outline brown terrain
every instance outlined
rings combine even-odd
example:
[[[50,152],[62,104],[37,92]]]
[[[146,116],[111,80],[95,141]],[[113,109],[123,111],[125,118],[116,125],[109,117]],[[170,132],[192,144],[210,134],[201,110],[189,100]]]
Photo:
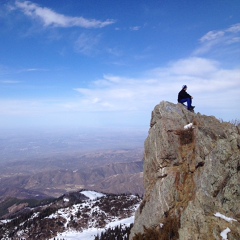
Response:
[[[28,198],[41,199],[51,197],[58,197],[67,192],[77,191],[83,189],[87,189],[110,193],[126,193],[143,194],[143,149],[140,148],[132,150],[116,150],[100,151],[85,153],[59,154],[55,156],[41,158],[32,160],[12,161],[2,163],[0,171],[0,198],[15,197],[23,199]]]

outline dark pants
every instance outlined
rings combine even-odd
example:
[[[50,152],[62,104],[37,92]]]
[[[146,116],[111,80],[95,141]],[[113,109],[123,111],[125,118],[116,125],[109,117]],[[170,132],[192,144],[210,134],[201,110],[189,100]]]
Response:
[[[192,107],[191,103],[192,105],[192,99],[191,98],[187,98],[185,99],[181,99],[179,102],[183,104],[185,102],[187,102],[187,107],[190,111]]]

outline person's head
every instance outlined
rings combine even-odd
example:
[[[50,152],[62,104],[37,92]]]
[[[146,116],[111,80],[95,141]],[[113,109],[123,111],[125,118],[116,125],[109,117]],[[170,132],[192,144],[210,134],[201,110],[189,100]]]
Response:
[[[187,85],[184,85],[183,84],[182,89],[186,91],[187,89]]]

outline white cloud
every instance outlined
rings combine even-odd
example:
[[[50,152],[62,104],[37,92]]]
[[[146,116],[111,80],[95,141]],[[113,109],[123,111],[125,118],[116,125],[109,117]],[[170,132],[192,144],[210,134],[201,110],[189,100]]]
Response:
[[[136,78],[131,78],[114,75],[104,75],[102,79],[97,80],[93,82],[87,87],[74,88],[74,90],[78,95],[71,99],[54,99],[50,100],[42,99],[27,100],[23,101],[19,100],[12,101],[0,100],[0,111],[2,117],[7,116],[11,119],[14,119],[10,116],[22,116],[30,119],[31,116],[36,117],[40,122],[43,119],[49,119],[53,122],[65,121],[69,124],[70,119],[76,123],[81,123],[85,121],[87,125],[89,121],[98,122],[98,117],[101,116],[101,124],[108,124],[111,120],[110,116],[117,116],[118,121],[124,120],[131,124],[143,122],[149,122],[151,112],[156,104],[163,100],[177,103],[177,95],[183,84],[187,84],[189,93],[194,97],[193,104],[201,114],[212,115],[226,120],[239,119],[240,85],[240,69],[229,69],[223,68],[219,62],[210,60],[205,58],[192,58],[192,57],[173,62],[164,67],[154,69],[142,74],[142,77]]]
[[[218,51],[221,50],[221,47],[228,47],[237,43],[239,43],[240,31],[240,23],[238,23],[226,29],[220,30],[216,30],[210,31],[200,38],[200,47],[194,51],[194,55],[199,55],[207,53],[212,50],[218,47]]]
[[[101,21],[94,19],[88,19],[81,17],[72,17],[57,13],[54,11],[48,8],[44,7],[40,7],[39,5],[32,3],[29,1],[19,2],[21,1],[16,1],[16,7],[21,10],[22,10],[24,14],[34,19],[38,19],[41,20],[46,27],[50,26],[55,27],[72,27],[93,28],[102,28],[109,25],[113,24],[114,22],[113,20],[109,20]]]
[[[177,75],[190,76],[206,76],[206,74],[208,74],[212,73],[216,71],[218,66],[218,62],[217,61],[201,58],[193,57],[192,57],[185,59],[181,59],[177,61],[170,65],[170,68],[172,73]]]
[[[74,90],[80,93],[81,100],[77,103],[71,103],[76,107],[71,109],[79,110],[81,109],[95,111],[149,111],[160,101],[164,100],[176,103],[177,95],[183,84],[188,84],[189,93],[193,95],[197,109],[201,109],[206,112],[218,114],[222,115],[226,114],[230,110],[237,115],[240,99],[240,69],[223,69],[217,61],[201,58],[187,58],[171,63],[167,67],[154,69],[145,74],[143,78],[129,78],[118,76],[105,75],[102,79],[96,81],[87,88],[78,88]]]
[[[229,32],[236,33],[240,32],[240,23],[238,23],[232,26],[225,31]]]

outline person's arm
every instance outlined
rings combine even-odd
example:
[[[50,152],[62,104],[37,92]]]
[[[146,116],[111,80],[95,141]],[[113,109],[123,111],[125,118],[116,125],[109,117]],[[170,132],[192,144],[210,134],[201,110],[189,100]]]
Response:
[[[185,98],[193,98],[191,95],[186,92],[185,93]]]

